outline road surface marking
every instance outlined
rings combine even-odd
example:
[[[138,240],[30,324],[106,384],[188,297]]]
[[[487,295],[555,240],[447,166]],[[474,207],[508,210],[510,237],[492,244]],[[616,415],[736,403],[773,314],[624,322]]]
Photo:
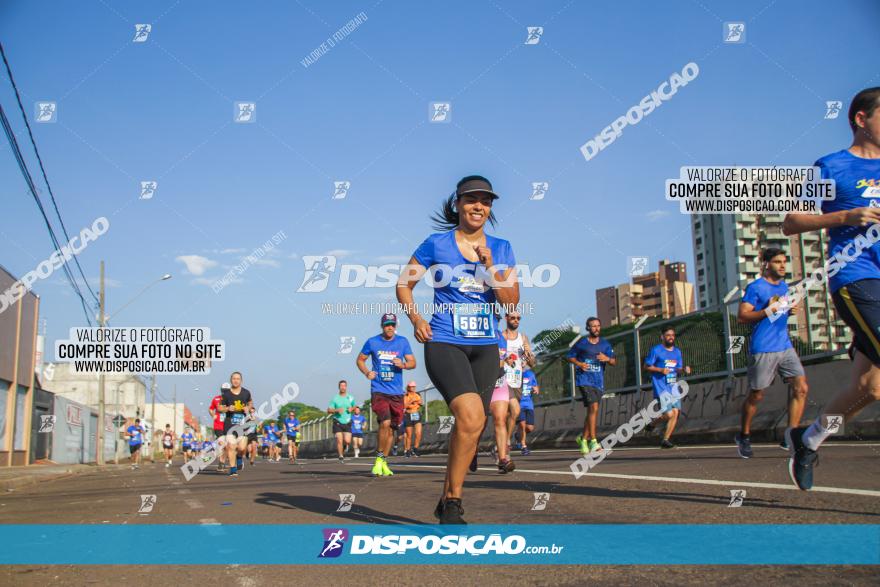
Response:
[[[192,509],[200,509],[204,507],[198,500],[190,499],[185,499],[184,502]]]
[[[632,480],[665,482],[733,487],[747,487],[800,491],[794,485],[739,481],[652,476],[602,473],[588,472],[583,475],[587,477],[599,477]],[[814,486],[810,492],[831,493],[880,497],[880,491],[859,489]],[[516,472],[538,474],[572,476],[571,472],[547,470],[533,470],[516,468]],[[397,463],[396,466],[403,467],[445,469],[446,465],[420,465]],[[496,472],[497,468],[478,468],[479,471]],[[361,466],[371,466],[368,462]]]

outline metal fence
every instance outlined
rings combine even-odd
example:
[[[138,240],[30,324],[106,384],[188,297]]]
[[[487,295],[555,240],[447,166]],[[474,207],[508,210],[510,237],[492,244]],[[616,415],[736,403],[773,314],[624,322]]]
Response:
[[[644,372],[643,363],[651,348],[659,343],[662,330],[668,326],[674,326],[676,333],[676,346],[682,351],[684,362],[693,369],[691,375],[685,378],[689,381],[726,378],[743,373],[747,370],[751,325],[738,323],[736,317],[739,300],[682,316],[648,323],[638,328],[604,337],[612,345],[617,362],[616,366],[607,366],[605,372],[605,394],[634,392],[650,386],[650,374]],[[539,363],[535,370],[541,390],[535,405],[545,405],[569,401],[575,397],[574,366],[567,361],[567,348],[538,356]],[[803,328],[789,320],[789,333],[794,347],[804,363],[828,360],[846,354],[846,344],[834,345],[832,341],[846,336],[846,332],[831,324]]]
[[[651,347],[659,343],[662,329],[671,325],[676,329],[676,346],[681,349],[685,364],[691,367],[693,373],[684,379],[690,382],[712,379],[722,379],[745,373],[747,368],[751,325],[737,323],[736,317],[739,299],[731,302],[682,316],[648,323],[638,328],[603,337],[612,345],[617,362],[616,366],[608,366],[605,371],[605,395],[635,392],[651,386],[650,374],[644,372],[643,363]],[[538,354],[538,364],[534,370],[540,387],[540,395],[535,396],[535,406],[551,405],[571,401],[576,397],[574,367],[566,357],[569,348]],[[835,346],[832,341],[846,336],[846,331],[833,324],[814,324],[800,325],[789,319],[791,342],[804,363],[818,362],[844,356],[848,344]],[[306,422],[302,426],[304,441],[321,440],[332,437],[332,416],[327,416]],[[430,394],[440,397],[433,385],[419,391],[423,396],[423,422],[430,423],[437,420],[437,414],[427,413]],[[376,430],[374,414],[368,409],[367,432]]]

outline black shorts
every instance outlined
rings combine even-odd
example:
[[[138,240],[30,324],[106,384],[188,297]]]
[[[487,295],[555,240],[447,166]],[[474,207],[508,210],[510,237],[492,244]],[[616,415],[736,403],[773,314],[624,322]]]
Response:
[[[346,424],[341,424],[335,420],[333,422],[333,434],[340,433],[351,433],[351,426],[350,422]]]
[[[224,430],[222,430],[214,429],[215,438],[219,438],[223,436],[225,436],[225,434]]]
[[[413,413],[405,413],[403,421],[406,427],[411,427],[422,423],[422,414],[418,412],[418,419],[414,420],[412,419]]]
[[[251,433],[247,435],[248,442],[249,444],[258,442],[258,437],[257,433]]]
[[[425,366],[429,377],[448,405],[459,395],[467,393],[476,393],[480,395],[486,411],[494,389],[494,385],[499,375],[499,356],[497,344],[479,345],[461,345],[439,342],[427,342],[424,346]]]
[[[192,449],[190,445],[183,445],[182,447],[182,451],[185,452],[191,452],[192,450]]]
[[[598,403],[601,399],[604,392],[596,387],[590,386],[577,386],[577,390],[580,392],[582,401],[584,406],[588,406],[593,403]]]
[[[173,450],[173,445],[164,445],[163,443],[163,449],[166,450]]]
[[[357,432],[359,433],[352,432],[352,437],[355,438],[363,438],[364,436],[363,432]]]
[[[525,421],[528,426],[534,426],[535,420],[535,414],[533,409],[522,409],[518,417],[517,422]]]
[[[133,445],[129,445],[130,453],[130,454],[134,454],[136,452],[141,449],[141,444],[137,444]]]
[[[868,358],[876,366],[880,366],[880,341],[878,335],[880,324],[880,279],[864,279],[845,285],[831,296],[838,314],[853,332],[853,346]]]

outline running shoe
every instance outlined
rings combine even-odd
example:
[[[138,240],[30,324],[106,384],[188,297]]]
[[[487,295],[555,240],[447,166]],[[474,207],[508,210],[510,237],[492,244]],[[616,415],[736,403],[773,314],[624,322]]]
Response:
[[[345,461],[344,457],[340,456],[339,458],[338,456],[338,459],[340,463],[344,463]]]
[[[513,450],[522,450],[522,445],[520,442],[516,442],[513,446]]]
[[[165,466],[167,468],[169,468],[171,465],[171,463],[166,463]]]
[[[441,518],[443,510],[444,505],[444,501],[442,497],[441,497],[434,511],[434,517],[438,519],[438,520]]]
[[[522,456],[526,456],[530,455],[530,451],[528,447],[526,446],[522,446],[521,451]]]
[[[739,432],[735,436],[735,440],[737,447],[738,453],[741,458],[747,459],[753,457],[753,452],[749,437],[743,437]]]
[[[498,462],[498,470],[500,474],[504,474],[512,472],[515,470],[515,466],[514,462],[509,459],[505,459]]]
[[[392,456],[397,456],[398,454],[398,446],[396,445],[394,445],[391,452]]]
[[[443,507],[439,517],[439,524],[450,524],[465,525],[466,523],[462,517],[464,512],[461,503],[461,499],[451,498],[447,498],[446,500],[441,502]]]
[[[383,476],[383,466],[382,468],[383,459],[377,456],[373,467],[371,471],[371,474],[376,477]]]
[[[663,439],[660,444],[661,449],[671,449],[676,448],[676,444],[675,446],[669,439]]]
[[[394,474],[390,469],[387,464],[387,461],[384,459],[382,459],[382,475],[385,476],[393,476]]]
[[[406,450],[404,454],[405,458],[410,458],[412,455],[411,450]]]
[[[590,439],[587,444],[588,450],[588,452],[593,452],[602,451],[603,449],[602,448],[596,439]]]
[[[587,441],[583,439],[584,438],[580,435],[576,438],[579,448],[580,452],[585,455],[590,452]]]
[[[411,451],[412,456],[419,457],[420,457],[420,455],[417,448],[412,448]]]
[[[818,465],[818,455],[817,451],[812,450],[805,445],[803,441],[803,436],[807,428],[802,426],[801,428],[790,428],[785,431],[786,439],[790,449],[789,474],[791,479],[799,489],[807,491],[811,489],[813,485],[813,468]]]
[[[469,471],[472,472],[476,472],[477,470],[478,465],[477,464],[477,460],[478,450],[477,450],[474,455],[472,460],[469,466]]]
[[[788,442],[786,438],[783,438],[779,445],[779,448],[783,450],[788,451],[790,452],[790,448]]]

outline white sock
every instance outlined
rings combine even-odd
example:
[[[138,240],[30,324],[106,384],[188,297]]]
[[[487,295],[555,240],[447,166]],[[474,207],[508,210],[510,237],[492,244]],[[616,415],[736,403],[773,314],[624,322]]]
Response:
[[[812,450],[818,450],[819,446],[832,434],[821,425],[821,416],[804,432],[802,439],[805,445]]]

